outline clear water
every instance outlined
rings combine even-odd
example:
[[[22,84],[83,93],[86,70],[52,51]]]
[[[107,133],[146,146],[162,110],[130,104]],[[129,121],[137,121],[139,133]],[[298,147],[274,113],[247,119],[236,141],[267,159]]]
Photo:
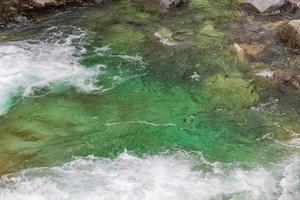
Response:
[[[241,17],[233,2],[196,0],[186,10],[179,10],[166,15],[138,1],[113,1],[100,8],[82,8],[59,13],[27,30],[5,33],[8,39],[0,44],[0,174],[0,199],[146,199],[295,199],[300,199],[299,109],[297,93],[282,94],[274,85],[265,90],[264,78],[244,71],[248,64],[239,63],[234,55],[229,53],[230,40],[227,31],[234,18]]]

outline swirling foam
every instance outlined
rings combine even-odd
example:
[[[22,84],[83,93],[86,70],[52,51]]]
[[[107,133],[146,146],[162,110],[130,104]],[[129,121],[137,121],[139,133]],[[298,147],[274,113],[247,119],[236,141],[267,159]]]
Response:
[[[92,81],[94,77],[98,75],[99,69],[95,68],[91,69],[86,68],[80,65],[78,61],[73,55],[76,53],[84,51],[84,49],[77,49],[73,43],[74,41],[82,39],[85,35],[84,31],[74,28],[69,28],[70,33],[65,34],[56,27],[52,27],[46,31],[42,38],[45,37],[46,39],[31,40],[11,42],[0,44],[0,114],[5,113],[11,104],[11,98],[17,95],[26,96],[31,95],[34,89],[49,86],[54,83],[61,82],[75,87],[82,90],[91,90],[96,89]]]
[[[214,170],[208,172],[203,169],[197,169],[193,170],[191,158],[183,156],[154,156],[143,159],[123,153],[114,159],[92,157],[80,158],[59,167],[28,169],[13,175],[9,175],[3,176],[0,180],[0,200],[83,200],[81,199],[91,200],[179,200],[183,199],[188,200],[202,200],[215,199],[250,200],[261,199],[268,200],[281,198],[287,200],[294,200],[298,198],[299,193],[294,193],[285,187],[286,183],[294,190],[300,185],[292,185],[291,180],[295,180],[293,176],[294,171],[287,172],[289,167],[282,166],[277,169],[271,169],[257,168],[250,170],[243,170],[237,167],[222,169],[219,164],[208,163]],[[287,166],[297,166],[296,162]],[[299,169],[294,168],[297,172],[299,175]]]

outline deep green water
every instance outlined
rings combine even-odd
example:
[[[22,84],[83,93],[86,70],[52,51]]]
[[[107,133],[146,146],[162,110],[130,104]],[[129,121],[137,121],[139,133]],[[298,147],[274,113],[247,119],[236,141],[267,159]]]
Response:
[[[0,173],[4,174],[35,167],[56,166],[74,160],[74,157],[85,157],[91,155],[103,158],[115,158],[125,151],[140,158],[158,155],[171,156],[183,151],[190,156],[201,154],[209,163],[238,166],[242,171],[259,167],[268,169],[286,160],[299,161],[299,146],[291,143],[299,137],[299,105],[289,102],[297,102],[299,98],[296,93],[282,93],[270,79],[253,76],[253,72],[245,72],[245,68],[250,67],[249,63],[240,63],[234,55],[228,52],[233,42],[228,35],[228,29],[233,20],[238,17],[243,17],[234,3],[229,1],[219,1],[199,0],[193,2],[188,8],[164,14],[154,8],[132,1],[119,1],[107,2],[103,7],[74,9],[51,17],[27,30],[10,32],[7,41],[2,43],[2,48],[9,46],[26,50],[23,57],[0,57],[0,64],[19,62],[27,62],[25,66],[37,66],[32,71],[18,79],[12,79],[21,82],[15,87],[0,86],[10,91],[0,95],[6,98],[3,108],[4,112],[0,120]],[[283,194],[279,190],[269,196],[240,196],[241,199],[275,199]],[[73,65],[72,61],[83,70],[68,76],[72,68],[65,70],[59,68],[61,63]],[[296,198],[300,190],[300,184],[296,183],[294,192],[291,196]],[[239,197],[222,195],[211,199],[234,199]],[[46,67],[42,73],[38,68],[49,63],[55,63]],[[195,170],[206,170],[202,165],[196,165]],[[65,51],[71,51],[70,55],[64,55]],[[299,175],[299,167],[294,172]],[[157,33],[163,37],[158,39]]]

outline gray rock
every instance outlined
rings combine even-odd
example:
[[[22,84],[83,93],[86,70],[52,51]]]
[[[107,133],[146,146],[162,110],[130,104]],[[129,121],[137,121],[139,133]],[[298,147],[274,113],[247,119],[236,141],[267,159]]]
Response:
[[[31,0],[31,5],[35,7],[42,8],[48,6],[52,6],[60,4],[57,2],[59,1],[53,0]]]
[[[189,0],[158,0],[160,1],[160,5],[166,9],[169,9],[177,7],[184,6],[188,4]]]
[[[245,4],[248,4],[252,6],[258,10],[258,11],[262,13],[274,11],[280,8],[285,5],[285,0],[243,0],[244,5]]]
[[[287,0],[289,3],[295,7],[300,8],[300,0]]]

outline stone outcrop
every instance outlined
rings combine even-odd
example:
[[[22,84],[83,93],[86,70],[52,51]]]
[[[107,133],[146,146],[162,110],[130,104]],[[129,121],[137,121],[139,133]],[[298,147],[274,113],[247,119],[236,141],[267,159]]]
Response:
[[[285,4],[285,0],[243,0],[242,3],[251,5],[253,7],[257,10],[262,13],[269,12],[276,10],[284,6]]]
[[[281,27],[278,33],[280,40],[285,43],[292,47],[296,48],[300,48],[300,20],[292,20]]]

